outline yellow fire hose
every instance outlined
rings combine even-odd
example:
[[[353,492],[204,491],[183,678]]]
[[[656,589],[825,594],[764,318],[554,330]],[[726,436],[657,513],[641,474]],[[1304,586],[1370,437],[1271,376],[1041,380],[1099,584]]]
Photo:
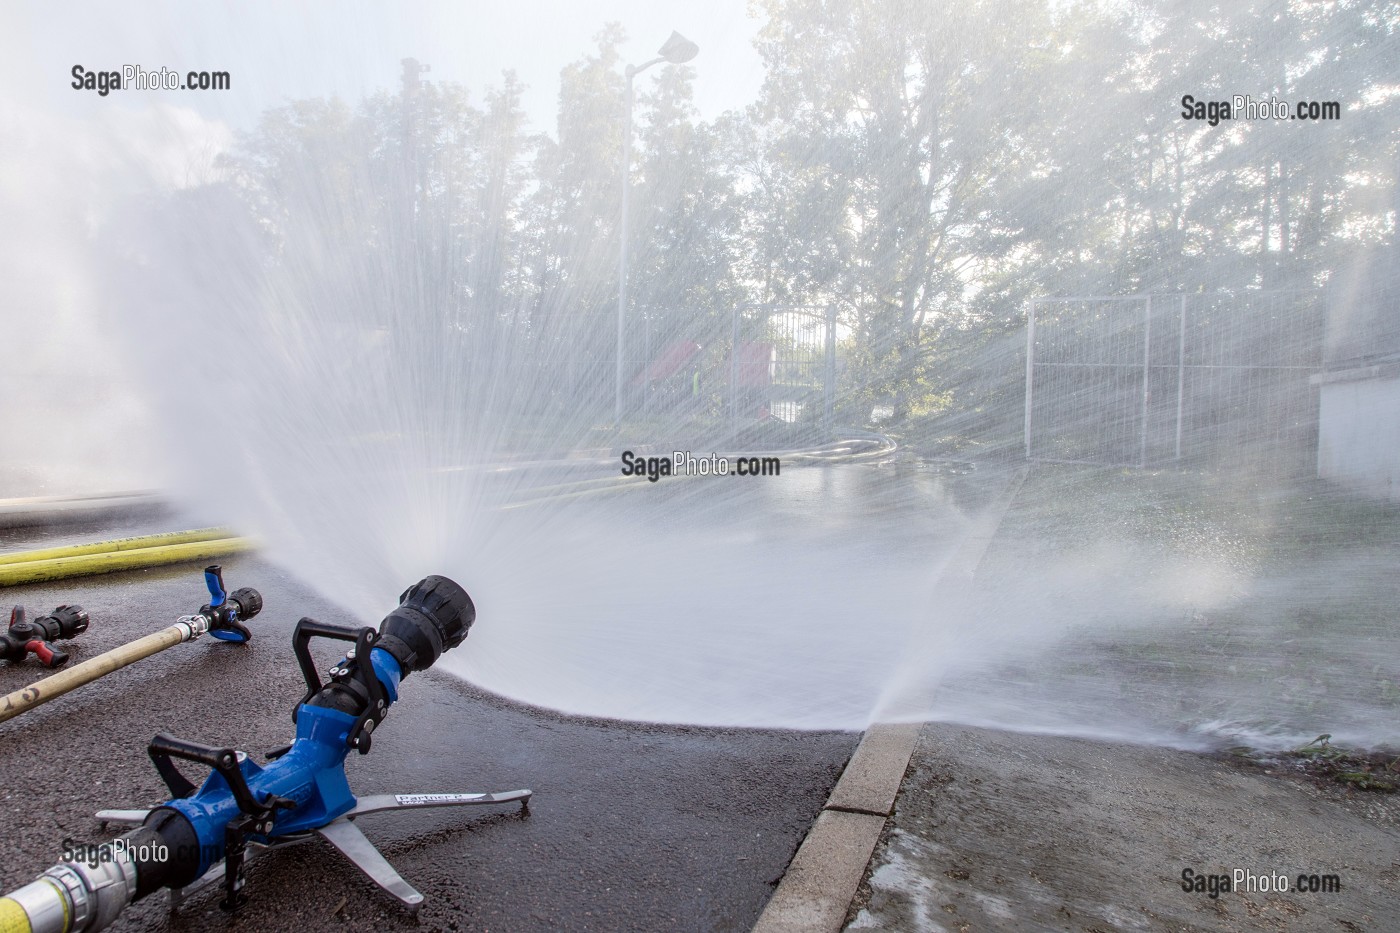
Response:
[[[186,561],[203,561],[251,550],[254,545],[250,538],[231,536],[221,529],[201,529],[194,531],[171,533],[97,543],[0,555],[0,587],[159,566]]]
[[[133,550],[159,546],[208,541],[232,537],[232,533],[226,528],[206,528],[187,531],[172,532],[86,544],[57,547],[5,554],[0,552],[0,565],[110,552]]]

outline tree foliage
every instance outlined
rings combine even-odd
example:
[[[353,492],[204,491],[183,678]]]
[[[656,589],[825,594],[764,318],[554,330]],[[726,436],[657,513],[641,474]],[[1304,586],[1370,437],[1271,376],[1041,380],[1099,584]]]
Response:
[[[628,340],[635,370],[678,334],[718,332],[738,309],[791,304],[837,306],[840,314],[843,417],[862,422],[880,405],[908,430],[946,431],[951,416],[974,420],[1014,388],[1016,342],[1028,297],[1046,294],[1320,288],[1362,248],[1400,256],[1400,6],[1393,2],[1290,0],[1079,0],[975,0],[953,5],[904,0],[755,0],[766,83],[752,106],[705,123],[695,115],[691,67],[666,65],[638,79],[633,158]],[[411,314],[515,353],[527,346],[537,363],[571,375],[553,384],[573,402],[592,392],[600,409],[610,402],[619,235],[624,78],[619,26],[601,31],[596,48],[561,72],[557,123],[551,134],[530,132],[520,108],[521,86],[512,74],[477,99],[452,84],[416,84],[358,105],[306,100],[269,113],[227,164],[277,254],[312,270],[302,280],[330,284],[303,300],[371,307],[385,321]],[[1181,98],[1337,101],[1343,113],[1336,123],[1183,120]]]

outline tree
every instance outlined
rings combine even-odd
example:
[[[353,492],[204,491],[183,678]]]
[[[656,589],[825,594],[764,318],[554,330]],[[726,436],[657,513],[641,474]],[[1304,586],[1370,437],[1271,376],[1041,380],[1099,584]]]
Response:
[[[770,123],[769,174],[784,176],[790,207],[769,229],[798,248],[771,245],[757,251],[775,258],[770,276],[783,282],[769,290],[831,295],[850,309],[853,398],[862,408],[879,398],[891,398],[899,422],[931,391],[927,343],[931,330],[967,313],[967,293],[981,268],[1009,255],[1022,243],[1031,206],[1021,199],[1021,179],[1033,176],[1043,162],[1041,127],[1057,54],[1046,46],[1051,18],[1041,2],[971,3],[949,8],[902,0],[876,4],[814,0],[768,0],[760,47],[769,71],[756,117]]]

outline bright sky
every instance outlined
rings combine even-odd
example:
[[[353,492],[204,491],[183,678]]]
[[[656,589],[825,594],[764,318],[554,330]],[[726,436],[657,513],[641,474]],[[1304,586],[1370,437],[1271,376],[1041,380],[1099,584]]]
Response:
[[[111,115],[111,107],[146,107],[157,102],[196,109],[203,117],[240,129],[249,127],[260,111],[298,97],[338,95],[350,100],[398,85],[402,58],[414,57],[432,67],[426,78],[464,83],[478,101],[482,87],[497,83],[503,69],[514,68],[528,88],[524,105],[535,128],[553,130],[560,69],[593,48],[593,37],[609,20],[621,23],[630,37],[625,52],[630,62],[648,61],[674,28],[697,43],[702,51],[694,61],[696,105],[706,119],[755,99],[762,80],[761,62],[751,43],[760,23],[747,15],[745,0],[713,0],[703,3],[668,0],[471,0],[455,3],[330,2],[326,0],[196,3],[153,0],[143,3],[54,3],[31,0],[0,12],[0,74],[23,106],[74,117]],[[129,92],[105,98],[70,88],[75,63],[89,70],[116,70],[133,63],[147,70],[226,70],[232,74],[232,90],[225,92]]]
[[[0,283],[0,347],[23,347],[22,360],[0,370],[0,423],[0,436],[37,458],[34,476],[51,478],[64,490],[141,487],[159,473],[160,456],[130,440],[149,431],[149,399],[133,384],[125,355],[111,352],[110,328],[119,326],[104,308],[93,266],[90,232],[149,194],[150,185],[185,186],[209,179],[217,153],[232,143],[232,131],[252,128],[263,111],[294,99],[337,95],[349,101],[400,86],[401,59],[412,56],[431,66],[428,78],[465,84],[479,103],[484,86],[499,83],[502,70],[513,68],[528,87],[524,105],[535,130],[554,131],[560,70],[594,49],[593,37],[609,22],[620,22],[632,39],[623,52],[630,63],[649,61],[674,29],[696,42],[696,105],[705,119],[748,104],[758,95],[763,69],[751,42],[760,24],[748,18],[744,0],[681,3],[674,0],[503,0],[428,3],[361,0],[248,0],[109,2],[0,1]],[[73,66],[118,71],[127,63],[146,69],[229,71],[230,91],[122,91],[105,96],[71,87]],[[85,359],[84,376],[59,386],[40,377],[76,358]],[[654,81],[660,65],[638,80]]]

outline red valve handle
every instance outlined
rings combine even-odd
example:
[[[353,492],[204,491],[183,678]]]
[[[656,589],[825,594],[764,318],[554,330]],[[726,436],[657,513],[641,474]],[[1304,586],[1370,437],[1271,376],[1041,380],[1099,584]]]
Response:
[[[39,639],[35,639],[26,643],[25,648],[34,654],[43,665],[50,668],[55,668],[63,665],[69,660],[68,655],[65,651],[53,648],[49,643]]]

